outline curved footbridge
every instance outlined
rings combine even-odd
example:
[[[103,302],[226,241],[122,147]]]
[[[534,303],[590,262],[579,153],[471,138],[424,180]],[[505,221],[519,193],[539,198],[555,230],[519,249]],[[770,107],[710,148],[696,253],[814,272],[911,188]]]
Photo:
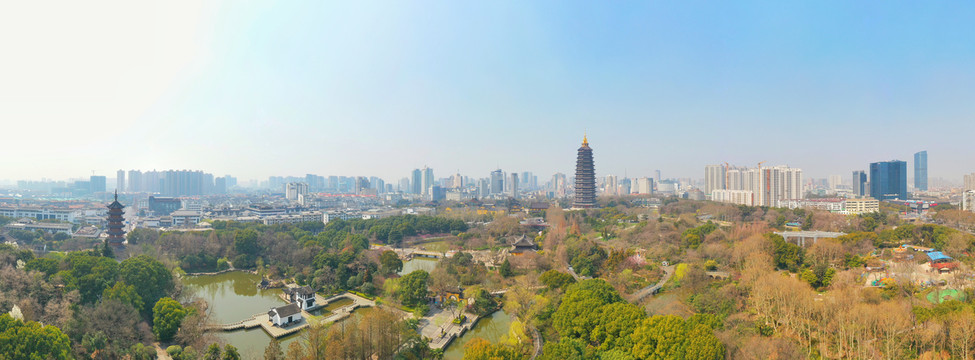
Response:
[[[267,312],[259,313],[240,321],[227,324],[217,324],[209,325],[207,329],[211,331],[233,331],[260,327],[267,333],[274,338],[278,338],[293,334],[310,325],[307,320],[313,316],[306,310],[302,310],[302,320],[298,323],[283,327],[276,326],[272,324]],[[343,299],[351,299],[354,303],[332,310],[330,314],[320,321],[328,323],[339,321],[350,316],[354,310],[363,307],[376,307],[376,302],[350,293],[344,293],[326,299],[319,294],[315,294],[317,305],[307,310],[315,311],[324,307],[333,302]]]

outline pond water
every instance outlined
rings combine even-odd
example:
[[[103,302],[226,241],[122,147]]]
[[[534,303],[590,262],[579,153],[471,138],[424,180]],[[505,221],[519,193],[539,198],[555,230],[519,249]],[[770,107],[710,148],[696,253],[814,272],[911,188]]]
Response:
[[[197,296],[208,302],[212,322],[221,324],[237,322],[258,313],[266,312],[272,307],[281,306],[287,304],[278,296],[282,290],[276,289],[261,290],[256,287],[261,280],[259,275],[245,272],[229,272],[217,275],[187,276],[182,279],[183,289],[191,291]],[[251,329],[228,332],[213,332],[218,337],[237,348],[245,359],[256,359],[263,358],[264,349],[271,343],[271,338],[260,327]],[[292,341],[298,338],[297,334],[280,339],[282,349],[286,350]]]
[[[500,310],[487,317],[480,319],[475,326],[461,337],[455,340],[449,345],[444,353],[444,360],[462,360],[464,353],[464,348],[466,344],[475,338],[480,337],[492,343],[496,343],[500,341],[502,337],[508,334],[512,320],[509,315]]]
[[[402,270],[398,274],[402,276],[410,273],[416,270],[424,270],[429,273],[433,271],[436,267],[439,261],[438,259],[426,258],[420,257],[416,257],[408,261],[404,262]]]

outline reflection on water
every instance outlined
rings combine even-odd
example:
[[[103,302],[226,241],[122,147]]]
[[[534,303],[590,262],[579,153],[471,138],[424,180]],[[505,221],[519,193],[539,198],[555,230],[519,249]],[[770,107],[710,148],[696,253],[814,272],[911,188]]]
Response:
[[[502,311],[496,311],[495,313],[478,321],[474,328],[469,331],[459,338],[454,340],[448,347],[444,354],[444,360],[459,360],[463,358],[464,348],[466,344],[475,338],[480,337],[492,343],[496,343],[500,341],[502,337],[508,334],[512,318]]]
[[[417,257],[405,262],[402,269],[398,274],[402,276],[408,274],[413,271],[418,270],[424,270],[429,273],[432,272],[437,265],[439,260],[429,258]]]
[[[271,308],[287,304],[277,296],[281,293],[281,289],[260,290],[256,287],[260,280],[259,275],[243,272],[230,272],[216,275],[191,276],[183,277],[182,282],[185,289],[204,299],[208,304],[212,323],[230,323],[242,320],[255,314],[266,312]],[[254,329],[214,333],[226,342],[238,348],[245,359],[256,358],[263,358],[263,351],[272,339],[260,327]],[[282,348],[286,350],[288,345],[300,336],[294,335],[280,339]]]

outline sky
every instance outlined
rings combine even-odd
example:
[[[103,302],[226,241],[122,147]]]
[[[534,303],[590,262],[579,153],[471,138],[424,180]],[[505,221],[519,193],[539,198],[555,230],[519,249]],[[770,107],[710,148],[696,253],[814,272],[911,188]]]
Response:
[[[486,178],[491,170],[532,171],[543,181],[556,172],[573,173],[576,149],[586,133],[594,150],[597,175],[651,176],[658,168],[664,177],[703,177],[703,166],[723,162],[752,167],[760,161],[802,168],[807,178],[865,170],[870,162],[900,159],[913,166],[913,152],[928,150],[930,176],[959,180],[975,170],[975,33],[975,2],[827,1],[738,2],[446,1],[372,2],[287,1],[57,2],[0,2],[0,144],[7,150],[0,160],[0,180],[85,177],[93,173],[112,177],[117,169],[194,169],[246,179],[265,179],[271,175],[366,175],[397,181],[415,168],[430,166],[440,178],[455,173]]]

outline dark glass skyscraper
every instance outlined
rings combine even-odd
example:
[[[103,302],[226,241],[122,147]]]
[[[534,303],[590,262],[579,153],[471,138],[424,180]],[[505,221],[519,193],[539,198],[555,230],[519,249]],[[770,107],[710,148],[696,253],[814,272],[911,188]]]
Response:
[[[895,199],[908,200],[906,180],[906,161],[893,161],[870,163],[870,196],[878,200]]]
[[[582,145],[578,150],[575,178],[575,199],[573,205],[574,208],[592,208],[596,206],[596,191],[594,165],[592,148],[590,148],[586,137],[585,136]]]
[[[926,151],[921,151],[914,154],[914,188],[921,191],[928,191],[928,157]]]

